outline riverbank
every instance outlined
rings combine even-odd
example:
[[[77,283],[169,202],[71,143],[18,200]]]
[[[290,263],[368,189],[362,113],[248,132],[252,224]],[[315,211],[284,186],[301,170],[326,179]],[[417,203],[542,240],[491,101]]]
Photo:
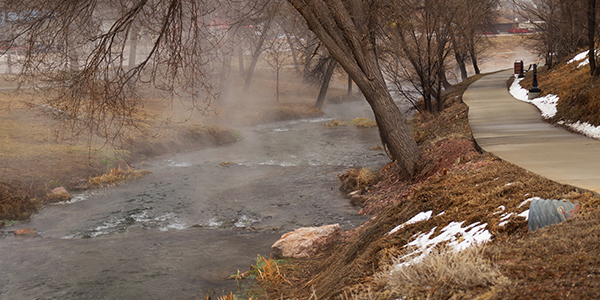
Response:
[[[279,103],[275,101],[274,82],[267,73],[258,72],[254,84],[262,88],[243,93],[239,84],[231,93],[232,101],[222,104],[213,104],[209,112],[190,111],[188,103],[182,100],[164,101],[150,97],[144,100],[144,116],[134,128],[126,128],[119,139],[107,140],[96,134],[74,131],[58,118],[52,109],[38,104],[39,100],[32,90],[23,89],[18,94],[12,89],[16,87],[10,78],[0,81],[0,189],[0,227],[5,223],[10,224],[17,220],[25,220],[45,204],[51,202],[46,193],[59,185],[70,191],[78,191],[95,186],[105,186],[122,180],[109,174],[134,172],[143,169],[145,160],[163,155],[183,152],[195,149],[218,146],[238,141],[244,137],[234,128],[277,121],[321,116],[323,112],[313,107],[319,87],[303,85],[295,74],[287,74],[286,81],[279,86],[283,94]],[[346,95],[344,78],[337,76],[328,94],[328,101],[338,101]]]
[[[598,261],[600,250],[596,249],[600,199],[593,193],[549,180],[479,150],[472,138],[467,118],[467,108],[459,98],[473,79],[458,85],[449,98],[453,100],[440,116],[418,115],[414,122],[415,135],[424,154],[420,164],[422,171],[413,182],[404,182],[391,164],[379,171],[380,182],[361,191],[362,212],[374,215],[373,219],[355,230],[344,233],[347,239],[327,252],[308,260],[300,260],[280,266],[288,284],[263,283],[261,287],[269,297],[307,299],[390,299],[406,297],[413,299],[504,299],[597,298],[600,294]],[[537,198],[577,201],[582,205],[581,213],[573,219],[530,233],[527,228],[528,204]]]

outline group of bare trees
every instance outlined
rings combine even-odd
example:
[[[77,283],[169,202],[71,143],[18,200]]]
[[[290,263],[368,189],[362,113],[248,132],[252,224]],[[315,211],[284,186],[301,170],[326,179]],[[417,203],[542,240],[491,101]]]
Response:
[[[515,1],[514,4],[521,14],[531,20],[535,20],[536,32],[534,38],[536,50],[545,57],[545,61],[547,66],[551,67],[560,61],[573,54],[581,48],[586,48],[590,50],[590,53],[594,53],[596,48],[596,43],[598,39],[597,26],[598,12],[596,6],[596,0],[532,0],[530,1]],[[598,63],[595,55],[589,55],[591,74],[595,76],[600,75],[600,71],[597,67]]]
[[[233,57],[238,54],[239,75],[244,77],[244,90],[249,88],[257,63],[261,57],[272,66],[276,74],[291,60],[294,68],[314,71],[316,65],[325,66],[321,75],[324,91],[336,65],[340,66],[356,84],[372,108],[379,127],[381,139],[392,159],[396,160],[405,178],[411,178],[420,152],[404,117],[392,99],[388,85],[394,75],[409,83],[425,102],[426,109],[433,112],[443,109],[442,89],[448,86],[446,75],[452,55],[463,72],[466,62],[471,62],[476,72],[481,37],[486,25],[493,17],[494,0],[291,0],[287,2],[262,0],[24,0],[4,0],[0,11],[14,15],[4,27],[12,33],[5,42],[26,45],[20,78],[45,83],[37,86],[48,88],[48,103],[66,113],[69,118],[110,138],[123,126],[134,122],[140,113],[138,92],[152,86],[153,93],[162,93],[168,98],[184,98],[190,100],[194,108],[206,109],[213,100],[226,101]],[[142,39],[148,45],[140,60],[136,52]]]
[[[478,65],[479,55],[486,44],[484,33],[496,16],[497,0],[456,0],[452,1],[432,0],[423,1],[419,0],[394,0],[392,4],[392,8],[389,14],[391,18],[386,29],[388,45],[385,50],[389,55],[385,56],[386,73],[402,94],[413,102],[423,100],[426,110],[430,112],[442,111],[443,107],[443,101],[442,90],[450,87],[447,77],[448,72],[452,65],[458,66],[462,80],[467,78],[467,62],[471,62],[475,74],[479,74],[480,70]],[[400,86],[406,83],[410,84],[408,91]],[[455,60],[448,59],[453,56]]]

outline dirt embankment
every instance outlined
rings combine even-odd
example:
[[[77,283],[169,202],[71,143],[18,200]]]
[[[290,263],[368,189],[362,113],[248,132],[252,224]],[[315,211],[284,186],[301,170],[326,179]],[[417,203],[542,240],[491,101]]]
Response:
[[[361,196],[354,196],[353,202],[362,204],[362,212],[375,215],[372,220],[353,231],[345,233],[346,240],[318,257],[306,260],[299,260],[281,266],[288,284],[263,283],[262,287],[271,298],[294,299],[393,299],[406,297],[412,299],[513,299],[596,298],[600,296],[600,249],[596,246],[600,240],[596,234],[600,216],[598,208],[599,198],[592,193],[548,180],[487,153],[481,153],[472,139],[467,119],[467,108],[460,99],[471,79],[457,86],[449,98],[448,108],[438,116],[417,115],[414,134],[424,154],[419,164],[421,171],[412,182],[404,181],[392,163],[378,172],[380,180],[377,184],[361,189]],[[578,201],[582,206],[581,213],[573,219],[530,233],[525,217],[529,202],[533,197]],[[458,245],[469,245],[482,236],[490,241],[484,247],[476,246],[467,251],[456,252],[447,250]],[[412,223],[404,223],[420,213],[429,213],[429,219]],[[461,233],[450,235],[450,228],[462,228]],[[430,253],[415,261],[411,260],[426,252]],[[406,224],[403,228],[393,231],[399,224]]]

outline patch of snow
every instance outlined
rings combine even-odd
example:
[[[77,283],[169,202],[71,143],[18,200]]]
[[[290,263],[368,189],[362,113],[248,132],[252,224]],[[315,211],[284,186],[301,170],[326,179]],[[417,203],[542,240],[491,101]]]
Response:
[[[504,221],[512,216],[513,213],[509,213],[504,215],[503,215],[500,220],[503,221]]]
[[[429,220],[432,214],[432,210],[425,212],[421,212],[416,215],[409,220],[404,223],[397,226],[385,235],[390,235],[394,233],[408,225],[423,221]]]
[[[579,64],[577,68],[580,68],[589,64],[589,60],[585,60],[580,63]]]
[[[590,124],[586,122],[582,122],[578,121],[574,123],[572,123],[566,122],[562,121],[557,122],[562,125],[565,125],[569,127],[575,131],[580,133],[591,138],[598,139],[600,139],[600,126],[595,126]]]
[[[500,210],[501,211],[497,211],[492,214],[496,214],[501,213],[506,209],[504,205],[501,205],[496,208]]]
[[[445,215],[445,211],[442,212],[436,215],[436,217],[439,216],[443,215],[444,213]]]
[[[579,61],[584,59],[588,56],[589,50],[582,52],[578,54],[572,59],[568,61],[568,64],[570,64],[574,62]]]
[[[524,89],[519,83],[525,78],[516,78],[515,76],[515,78],[509,89],[510,94],[515,98],[522,101],[529,102],[528,99],[528,90]]]
[[[419,233],[415,235],[415,239],[407,244],[405,247],[411,246],[417,249],[411,253],[406,255],[400,259],[406,261],[396,265],[395,268],[399,269],[405,266],[420,262],[424,257],[430,253],[435,246],[442,242],[448,242],[447,245],[454,251],[461,251],[475,244],[484,243],[491,240],[492,234],[486,229],[487,223],[482,224],[476,222],[465,227],[461,227],[464,222],[452,222],[442,229],[438,236],[431,238],[437,227],[432,228],[428,233]],[[418,256],[408,260],[407,259],[414,255]]]
[[[524,220],[528,220],[529,214],[529,209],[524,211],[521,213],[517,215],[526,219]]]
[[[535,199],[542,199],[538,197],[532,197],[534,198],[529,198],[526,200],[520,203],[518,207],[517,205],[517,208],[520,208],[530,202]],[[526,195],[528,195],[527,193]]]
[[[555,116],[557,112],[557,105],[559,98],[557,95],[550,94],[544,96],[533,99],[529,101],[537,107],[541,112],[543,118],[547,119],[551,118]]]
[[[506,226],[504,225],[508,224],[509,221],[502,221],[504,222],[500,222],[499,225],[500,226]]]
[[[541,112],[542,116],[546,119],[554,117],[557,112],[557,105],[559,98],[557,95],[550,94],[543,97],[539,97],[531,100],[528,99],[528,91],[522,87],[521,87],[519,83],[524,78],[515,78],[509,90],[512,96],[517,99],[525,102],[534,104]],[[559,121],[558,123],[569,127],[575,131],[594,139],[600,139],[600,126],[595,126],[585,122]],[[579,58],[581,53],[575,57],[574,60],[580,60],[583,58]],[[583,64],[587,64],[587,61],[580,63],[580,67]],[[584,54],[583,59],[587,55],[587,51],[582,54]]]
[[[516,78],[511,85],[509,91],[513,97],[521,101],[533,104],[540,110],[543,117],[547,119],[555,116],[557,112],[556,108],[559,98],[557,95],[550,94],[542,97],[535,98],[531,100],[528,99],[528,90],[523,88],[519,83],[525,78]]]

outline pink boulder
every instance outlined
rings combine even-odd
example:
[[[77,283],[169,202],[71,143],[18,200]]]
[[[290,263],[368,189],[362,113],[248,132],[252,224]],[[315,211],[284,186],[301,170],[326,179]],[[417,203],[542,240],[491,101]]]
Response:
[[[276,242],[272,246],[272,250],[276,256],[280,257],[303,258],[309,257],[330,247],[340,239],[340,228],[339,224],[333,224],[320,227],[304,227],[285,234]]]

